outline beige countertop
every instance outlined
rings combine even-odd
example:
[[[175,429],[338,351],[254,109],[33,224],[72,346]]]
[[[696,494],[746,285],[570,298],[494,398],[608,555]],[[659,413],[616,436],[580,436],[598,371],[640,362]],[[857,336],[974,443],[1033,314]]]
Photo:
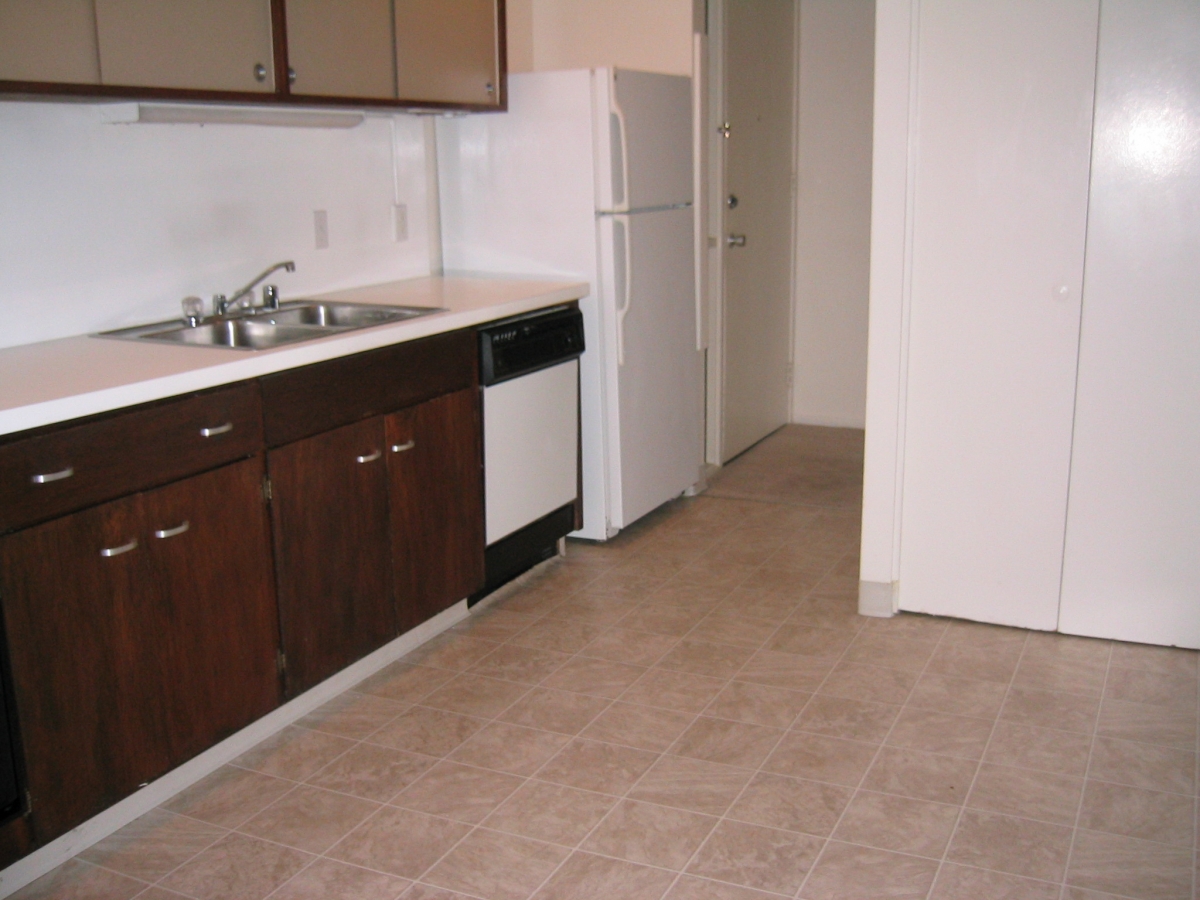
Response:
[[[412,279],[319,295],[310,298],[414,306],[443,307],[445,311],[410,320],[262,351],[244,351],[81,336],[0,349],[0,436],[250,378],[478,324],[580,298],[589,291],[586,282],[527,280],[480,276],[449,276]]]

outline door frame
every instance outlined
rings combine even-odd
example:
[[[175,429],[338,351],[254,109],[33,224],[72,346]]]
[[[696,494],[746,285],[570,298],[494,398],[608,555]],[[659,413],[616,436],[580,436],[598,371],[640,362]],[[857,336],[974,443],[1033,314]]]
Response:
[[[722,135],[725,109],[725,12],[727,0],[704,0],[706,35],[697,27],[697,49],[693,53],[694,91],[699,97],[696,120],[695,154],[698,176],[697,194],[697,217],[698,291],[700,295],[700,324],[707,338],[705,461],[710,470],[722,467],[724,418],[725,275],[723,238],[726,232],[724,199],[727,195],[725,139]],[[799,49],[801,0],[793,0],[793,78],[791,178],[791,239],[789,266],[789,302],[788,411],[793,409],[796,306],[796,243],[799,189],[797,150],[799,138]]]

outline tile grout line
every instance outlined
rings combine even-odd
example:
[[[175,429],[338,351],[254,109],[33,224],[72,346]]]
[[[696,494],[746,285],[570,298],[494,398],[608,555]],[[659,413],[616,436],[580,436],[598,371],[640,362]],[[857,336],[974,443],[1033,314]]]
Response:
[[[1099,727],[1099,718],[1107,692],[1109,676],[1113,667],[1114,644],[1111,640],[1108,644],[1108,656],[1105,667],[1105,673],[1092,731],[1089,737],[1087,760],[1085,764],[1080,796],[1072,829],[1072,836],[1064,866],[1063,878],[1059,896],[1061,900],[1066,900],[1072,863],[1079,837],[1084,805],[1088,789],[1092,763]]]
[[[630,785],[620,796],[617,801],[580,839],[571,849],[567,855],[526,897],[533,897],[546,886],[571,858],[577,852],[591,852],[582,850],[582,847],[618,806],[629,799],[629,795],[649,772],[660,761],[667,756],[669,749],[677,743],[678,737],[665,749],[658,752],[656,758]],[[711,614],[711,610],[703,616],[682,635],[678,636],[675,643],[670,650],[667,651],[653,664],[656,665],[661,662],[663,658],[679,645],[689,633]],[[613,699],[608,706],[594,717],[577,735],[582,733],[588,727],[623,696],[634,686],[631,684],[620,693],[617,698]],[[684,728],[680,733],[680,737],[688,731],[701,717],[704,709],[706,709],[711,702],[710,700],[701,710],[694,714],[691,721]],[[746,577],[730,588],[725,595],[726,597],[733,593],[739,586],[745,583],[749,578],[751,573],[747,573]],[[666,887],[660,897],[664,896],[671,890],[678,879],[681,873],[676,873],[676,877],[672,880],[671,884]],[[725,681],[714,697],[719,695],[733,680],[732,674]],[[530,776],[531,780],[552,760],[547,760],[541,767]],[[719,822],[713,826],[708,834],[705,835],[705,840],[717,826]],[[715,546],[719,539],[712,543],[710,546]],[[685,866],[691,862],[690,857]],[[653,668],[651,665],[647,671]],[[699,846],[703,846],[703,840]],[[696,853],[701,848],[698,847]],[[646,603],[651,602],[647,599]],[[695,811],[688,810],[690,813]],[[629,862],[627,859],[622,861]],[[667,579],[668,582],[673,579]],[[738,668],[744,667],[744,664]],[[650,596],[653,596],[653,591]]]
[[[562,868],[573,855],[576,852],[592,852],[582,850],[583,846],[588,840],[619,805],[623,802],[629,800],[629,795],[656,764],[664,758],[668,756],[670,748],[676,745],[680,737],[688,731],[703,715],[704,710],[712,703],[711,699],[703,708],[693,715],[692,719],[684,729],[680,732],[680,736],[675,739],[666,749],[658,752],[657,757],[645,771],[640,775],[633,782],[618,799],[617,803],[594,825],[588,831],[575,845],[564,859],[546,877],[528,896],[530,897],[534,896],[547,885]],[[683,874],[689,864],[690,865],[695,856],[702,848],[707,840],[724,819],[724,815],[717,817],[717,821],[705,836],[691,856],[680,871],[675,873],[675,877],[660,896],[664,896],[672,890],[675,884]],[[765,560],[764,563],[754,567],[753,571],[747,573],[745,577],[735,584],[725,593],[726,598],[748,581],[752,577],[753,572],[765,565]],[[686,632],[677,638],[675,645],[671,648],[672,650],[680,644],[699,624],[710,616],[716,607],[715,607],[703,616]],[[714,696],[713,700],[733,682],[736,675],[747,663],[742,663],[734,673],[727,677],[721,687]],[[589,722],[589,726],[605,711],[615,703],[631,689],[634,685],[630,685],[602,711],[594,718]],[[776,628],[772,629],[771,635],[764,639],[757,649],[752,652],[756,653],[762,649],[783,623],[776,624]],[[549,764],[550,759],[529,778],[534,778],[545,766]],[[672,651],[668,650],[658,659],[654,665],[658,665],[664,657]],[[727,809],[732,807],[737,800],[736,796]],[[833,566],[837,566],[835,561],[827,571],[832,571]],[[719,539],[713,542],[712,546],[721,541]],[[799,717],[803,710],[801,710],[794,719]],[[735,530],[731,528],[726,535]],[[786,735],[786,729],[783,736],[782,734],[780,740]],[[683,810],[689,812],[696,812],[693,810]],[[651,602],[647,599],[646,603]],[[683,673],[686,674],[695,674],[693,673]],[[631,861],[624,860],[626,863]],[[652,597],[654,592],[650,593]],[[741,767],[732,767],[736,769]],[[751,779],[755,776],[751,775]],[[605,855],[603,854],[595,854],[598,855]],[[741,793],[739,792],[739,798]]]
[[[864,784],[887,744],[888,740],[907,706],[913,692],[935,657],[945,638],[947,631],[943,629],[925,662],[917,673],[912,686],[905,695],[904,701],[900,704],[895,716],[855,786],[845,806],[839,814],[823,843],[821,848],[801,883],[794,896],[798,898],[802,895],[813,873],[816,869],[855,799],[863,789]],[[927,897],[936,882],[937,870],[926,893]]]

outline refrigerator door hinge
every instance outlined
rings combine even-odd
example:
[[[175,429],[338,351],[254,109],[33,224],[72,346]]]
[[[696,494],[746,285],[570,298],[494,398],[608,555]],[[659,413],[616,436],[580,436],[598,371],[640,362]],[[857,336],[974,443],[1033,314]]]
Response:
[[[287,665],[286,654],[281,650],[277,650],[277,671],[281,674],[286,672]]]
[[[262,493],[265,502],[270,503],[273,498],[273,489],[271,480],[269,476],[264,476],[262,483]]]

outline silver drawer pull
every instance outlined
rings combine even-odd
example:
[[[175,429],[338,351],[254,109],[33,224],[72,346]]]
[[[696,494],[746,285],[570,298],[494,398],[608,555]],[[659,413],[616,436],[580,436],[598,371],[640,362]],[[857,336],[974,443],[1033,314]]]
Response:
[[[372,462],[380,458],[383,451],[377,450],[368,455],[361,455],[356,457],[356,460],[359,464]]]
[[[32,475],[30,481],[35,484],[45,484],[69,478],[74,475],[74,471],[73,467],[68,467],[56,472]]]
[[[155,530],[154,533],[155,538],[162,539],[170,538],[185,533],[190,528],[190,521],[186,520],[179,525],[170,529]]]
[[[221,425],[209,428],[210,427],[200,428],[200,435],[207,438],[220,435],[232,431],[234,426],[232,422],[227,422]]]
[[[412,439],[403,444],[395,444],[391,446],[391,452],[396,453],[404,452],[412,449],[415,447],[416,443],[415,439]]]
[[[128,543],[115,547],[100,549],[100,556],[108,558],[115,557],[133,550],[138,546],[138,542],[136,538],[133,538]]]

